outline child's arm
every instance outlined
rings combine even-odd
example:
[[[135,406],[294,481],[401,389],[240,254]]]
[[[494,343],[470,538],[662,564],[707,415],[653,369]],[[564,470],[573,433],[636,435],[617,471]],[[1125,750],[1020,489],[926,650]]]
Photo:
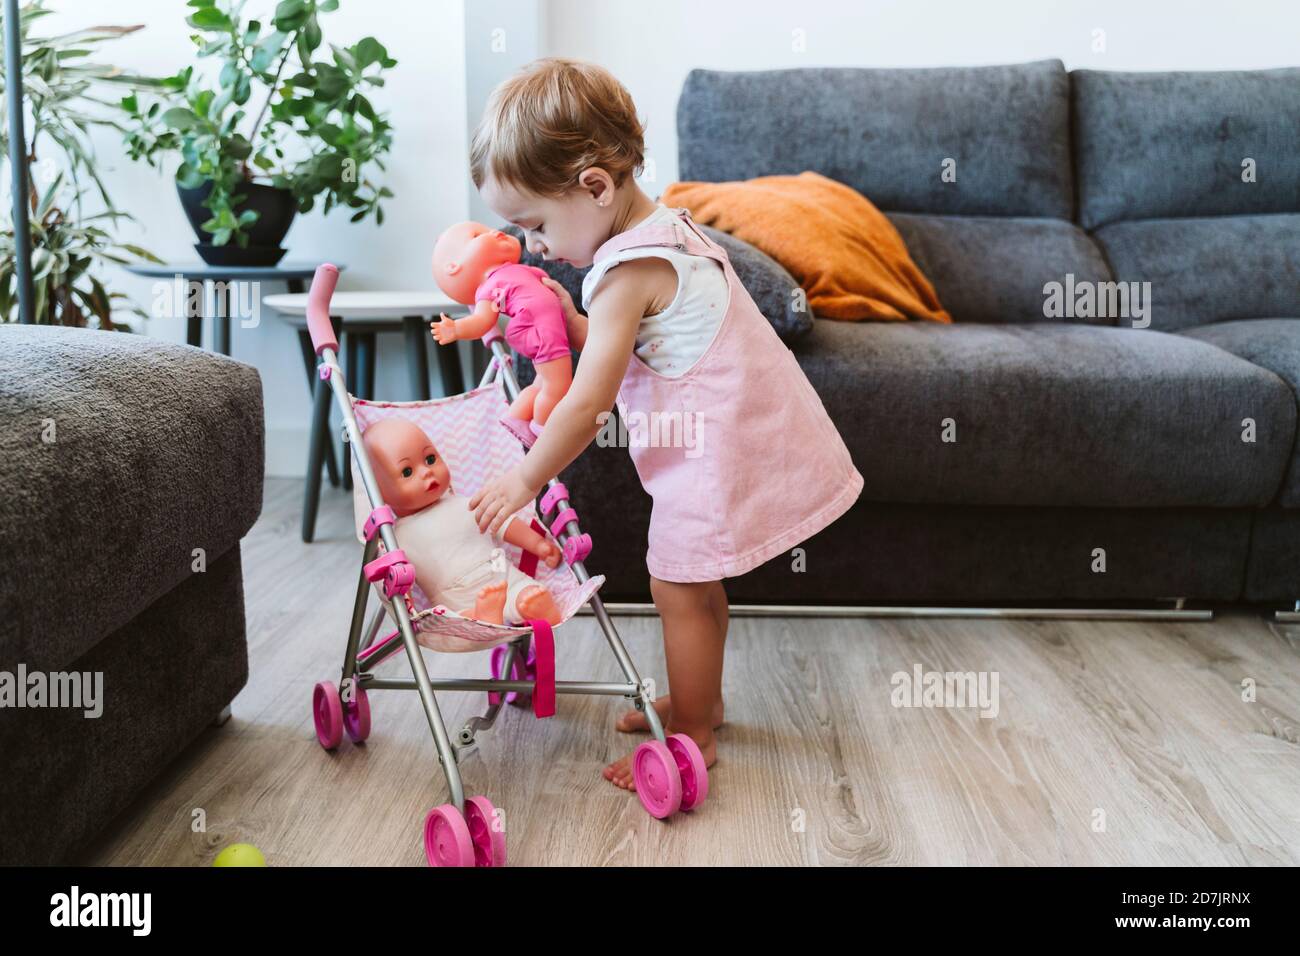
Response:
[[[446,345],[462,339],[476,339],[481,337],[498,323],[498,308],[492,300],[484,299],[476,302],[474,310],[470,315],[459,319],[452,319],[444,314],[440,313],[441,322],[431,323],[431,330],[440,345]]]
[[[592,299],[582,355],[569,390],[553,410],[536,442],[526,455],[521,466],[521,476],[527,487],[540,489],[550,477],[556,476],[588,446],[603,427],[597,416],[612,408],[632,355],[639,323],[654,295],[653,286],[658,267],[652,257],[624,261],[604,279]]]
[[[557,567],[561,556],[559,551],[551,542],[517,519],[512,519],[506,528],[502,539],[535,555],[550,567]]]

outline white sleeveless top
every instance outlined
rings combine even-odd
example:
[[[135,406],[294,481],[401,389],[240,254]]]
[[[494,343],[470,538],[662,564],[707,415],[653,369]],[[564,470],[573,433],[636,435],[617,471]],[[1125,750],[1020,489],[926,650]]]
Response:
[[[623,250],[595,265],[584,279],[582,289],[582,308],[586,313],[597,285],[608,270],[620,262],[647,256],[666,258],[675,268],[678,278],[677,293],[665,311],[642,317],[636,336],[635,354],[655,372],[668,377],[676,377],[685,373],[704,353],[712,341],[728,308],[730,292],[725,272],[720,263],[708,257],[687,254],[668,247],[642,247]],[[690,230],[669,207],[660,202],[652,214],[629,228],[678,222],[685,233]]]

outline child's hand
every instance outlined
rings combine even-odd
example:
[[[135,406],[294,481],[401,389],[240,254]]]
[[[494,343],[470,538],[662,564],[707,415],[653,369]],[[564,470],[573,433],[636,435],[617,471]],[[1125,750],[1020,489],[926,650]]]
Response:
[[[474,512],[474,517],[480,533],[496,534],[513,516],[517,511],[535,498],[541,488],[530,489],[524,481],[517,465],[506,473],[483,486],[468,502],[468,508]]]
[[[431,331],[440,346],[450,344],[458,341],[458,337],[455,320],[440,312],[440,322],[431,322]]]
[[[561,553],[559,549],[547,539],[542,539],[539,544],[537,551],[537,555],[548,567],[553,569],[557,567],[561,558]]]
[[[543,276],[540,280],[546,287],[556,294],[562,306],[567,330],[572,338],[574,326],[574,317],[580,315],[576,309],[570,294],[562,284],[548,276]]]

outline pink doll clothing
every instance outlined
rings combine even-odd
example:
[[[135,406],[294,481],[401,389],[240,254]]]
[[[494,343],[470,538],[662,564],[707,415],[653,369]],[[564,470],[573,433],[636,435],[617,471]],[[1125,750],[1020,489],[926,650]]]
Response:
[[[491,270],[475,293],[475,301],[489,300],[496,303],[499,310],[509,318],[505,334],[507,344],[537,364],[571,356],[562,306],[554,293],[539,281],[548,274],[539,268],[517,263],[507,263]]]
[[[433,505],[397,520],[393,527],[398,543],[415,567],[417,584],[432,603],[443,605],[457,614],[473,607],[479,590],[485,585],[503,580],[507,582],[506,621],[523,623],[514,601],[525,587],[538,583],[510,562],[501,547],[503,540],[500,536],[480,533],[465,498],[448,490]]]
[[[643,485],[653,500],[648,539],[647,568],[658,579],[676,582],[705,582],[741,575],[815,535],[850,508],[865,484],[818,395],[736,275],[723,248],[700,232],[685,209],[679,209],[680,222],[639,226],[611,238],[595,252],[595,264],[633,248],[663,246],[716,260],[725,270],[731,299],[710,346],[684,374],[666,378],[632,354],[618,396],[618,408],[629,435],[630,454]]]

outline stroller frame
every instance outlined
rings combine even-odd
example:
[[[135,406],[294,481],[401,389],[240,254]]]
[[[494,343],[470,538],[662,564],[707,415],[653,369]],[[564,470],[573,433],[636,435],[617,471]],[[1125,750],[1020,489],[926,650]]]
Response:
[[[531,622],[533,634],[523,634],[501,645],[506,650],[496,679],[433,678],[428,673],[399,581],[405,570],[407,590],[414,571],[391,567],[381,580],[372,569],[382,540],[387,556],[402,555],[392,524],[381,521],[372,529],[376,514],[386,509],[353,409],[327,307],[339,273],[331,264],[318,267],[309,295],[308,324],[320,360],[319,377],[332,391],[371,512],[338,690],[339,698],[355,708],[359,696],[365,707],[363,739],[369,733],[369,711],[363,695],[370,690],[417,690],[448,786],[450,806],[469,820],[478,797],[467,799],[459,767],[459,755],[473,746],[476,732],[492,728],[510,692],[529,695],[539,690],[539,681],[507,679],[528,656],[529,642],[545,622]],[[707,793],[707,774],[700,760],[692,767],[674,740],[684,735],[667,735],[653,703],[652,681],[642,679],[597,591],[587,601],[625,678],[623,682],[553,681],[554,693],[623,696],[645,715],[653,740],[641,745],[635,759],[639,797],[649,813],[661,819],[699,804]],[[435,697],[435,690],[485,692],[493,696],[484,714],[470,718],[458,734],[458,743],[453,743]],[[656,742],[662,755],[675,760],[688,800],[678,796],[669,810],[661,794],[646,793],[657,785],[653,775],[642,781],[641,753]],[[521,394],[501,332],[495,328],[482,338],[493,355],[480,386],[500,380],[511,402]],[[563,485],[553,476],[547,483],[560,515],[572,515],[556,537],[562,547],[582,534]],[[400,644],[412,669],[412,678],[378,677],[368,669],[395,653]],[[591,577],[583,562],[583,550],[563,549],[572,574],[584,585]],[[371,587],[382,582],[390,601],[379,605],[367,625],[364,621]],[[375,644],[385,614],[394,616],[397,629]],[[426,820],[426,851],[432,864],[437,862]],[[671,775],[672,767],[655,766],[648,770]],[[317,685],[317,730],[320,737],[319,698],[321,685]],[[478,865],[504,862],[487,860],[478,852]]]

